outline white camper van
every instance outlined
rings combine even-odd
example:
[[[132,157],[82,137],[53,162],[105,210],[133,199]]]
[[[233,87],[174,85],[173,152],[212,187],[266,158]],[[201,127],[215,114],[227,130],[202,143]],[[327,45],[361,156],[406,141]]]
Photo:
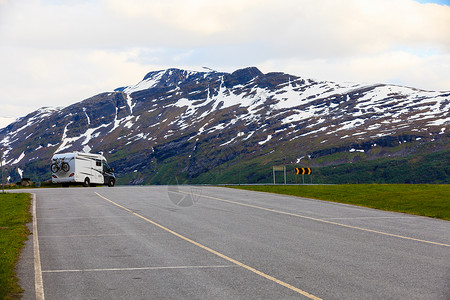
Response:
[[[70,184],[81,183],[86,187],[97,184],[101,185],[105,184],[111,187],[115,185],[115,176],[112,168],[109,167],[104,156],[97,154],[73,152],[69,153],[65,153],[55,154],[52,158],[51,168],[52,174],[52,183],[62,183],[62,185],[67,187]]]

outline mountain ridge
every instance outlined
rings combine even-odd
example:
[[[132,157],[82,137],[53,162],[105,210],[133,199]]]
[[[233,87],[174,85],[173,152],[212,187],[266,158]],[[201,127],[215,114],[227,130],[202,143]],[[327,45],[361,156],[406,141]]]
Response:
[[[118,88],[111,92],[104,92],[64,108],[43,108],[33,112],[0,130],[0,147],[4,148],[6,164],[12,166],[8,176],[13,179],[21,172],[42,182],[49,174],[47,164],[52,154],[57,152],[90,150],[94,152],[104,152],[124,183],[134,184],[147,183],[159,183],[172,182],[176,175],[189,183],[216,168],[229,169],[245,162],[255,162],[255,168],[270,169],[273,164],[305,164],[316,167],[322,167],[392,156],[399,157],[429,153],[448,149],[448,131],[450,104],[450,92],[437,92],[393,85],[377,84],[338,83],[314,80],[279,72],[263,73],[254,66],[228,73],[209,70],[204,72],[190,71],[175,68],[149,72],[135,85]],[[172,163],[174,170],[170,179],[161,175]],[[247,182],[260,182],[264,178],[258,179],[247,176]],[[352,157],[332,158],[345,152]],[[401,147],[391,153],[387,150]]]

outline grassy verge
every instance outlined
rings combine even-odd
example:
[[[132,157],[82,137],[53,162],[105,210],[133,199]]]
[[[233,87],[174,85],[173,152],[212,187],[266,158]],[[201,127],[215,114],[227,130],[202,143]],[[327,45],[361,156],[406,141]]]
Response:
[[[29,194],[21,193],[14,194],[6,193],[7,194],[0,193],[0,299],[7,299],[16,298],[23,291],[20,287],[14,270],[18,261],[21,249],[27,239],[29,231],[26,225],[31,219],[30,210],[31,203]]]
[[[375,184],[361,184],[359,185],[303,185],[287,186],[281,185],[269,186],[231,186],[234,188],[283,194],[343,203],[362,206],[390,211],[400,212],[442,219],[450,221],[450,185],[409,185],[395,184],[387,185],[383,184],[379,185]]]

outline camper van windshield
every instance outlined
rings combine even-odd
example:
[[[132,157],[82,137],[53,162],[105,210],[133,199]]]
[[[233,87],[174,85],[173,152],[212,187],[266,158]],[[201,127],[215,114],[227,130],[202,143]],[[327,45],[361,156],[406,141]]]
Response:
[[[109,166],[106,161],[102,161],[103,163],[103,171],[106,172],[111,172],[111,168]]]

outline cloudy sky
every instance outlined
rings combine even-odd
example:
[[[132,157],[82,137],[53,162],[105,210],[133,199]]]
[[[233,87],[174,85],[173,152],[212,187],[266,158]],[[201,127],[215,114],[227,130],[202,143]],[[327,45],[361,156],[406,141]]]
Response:
[[[116,0],[0,0],[0,117],[19,117],[44,106],[66,106],[105,91],[111,91],[117,87],[136,84],[150,71],[173,67],[197,70],[204,66],[220,71],[231,72],[241,67],[256,66],[263,72],[280,71],[308,78],[341,82],[390,83],[430,90],[450,90],[450,1],[377,0]]]

